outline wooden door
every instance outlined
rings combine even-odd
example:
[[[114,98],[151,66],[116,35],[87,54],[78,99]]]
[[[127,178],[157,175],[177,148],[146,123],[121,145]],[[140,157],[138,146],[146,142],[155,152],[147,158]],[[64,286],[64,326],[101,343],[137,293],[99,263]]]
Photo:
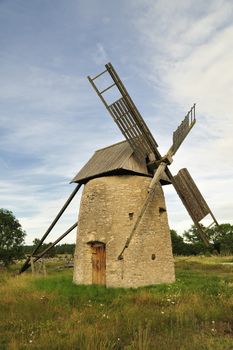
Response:
[[[92,246],[92,283],[94,284],[105,285],[106,283],[106,254],[105,245],[106,244],[102,243],[97,242],[99,243],[93,243]]]

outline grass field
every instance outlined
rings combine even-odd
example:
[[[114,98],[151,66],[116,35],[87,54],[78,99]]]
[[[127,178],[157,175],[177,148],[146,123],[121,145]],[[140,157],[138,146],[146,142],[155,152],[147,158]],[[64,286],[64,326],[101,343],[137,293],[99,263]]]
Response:
[[[7,272],[0,272],[0,350],[13,349],[17,350],[26,349],[64,349],[99,350],[112,349],[117,350],[121,349],[128,350],[134,349],[143,350],[233,350],[233,264],[233,257],[181,257],[176,259],[176,283],[169,285],[162,285],[136,289],[106,289],[102,287],[90,286],[76,286],[72,284],[72,270],[49,272],[47,277],[39,276],[33,276],[29,273],[16,277]]]

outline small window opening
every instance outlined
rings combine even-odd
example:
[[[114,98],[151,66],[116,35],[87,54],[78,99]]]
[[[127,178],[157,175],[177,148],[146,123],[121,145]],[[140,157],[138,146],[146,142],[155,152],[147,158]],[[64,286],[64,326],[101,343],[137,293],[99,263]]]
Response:
[[[159,213],[161,214],[167,211],[166,210],[166,209],[162,207],[159,207]]]
[[[156,256],[154,253],[151,255],[151,259],[154,260],[155,260]]]
[[[132,220],[134,215],[133,211],[132,213],[131,211],[129,214],[129,219]]]

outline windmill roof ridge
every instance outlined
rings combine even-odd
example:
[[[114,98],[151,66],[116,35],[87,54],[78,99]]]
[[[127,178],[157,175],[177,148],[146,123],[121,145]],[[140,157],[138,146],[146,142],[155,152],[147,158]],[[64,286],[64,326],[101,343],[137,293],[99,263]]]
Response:
[[[96,150],[95,153],[102,151],[106,149],[111,148],[124,143],[129,145],[130,146],[129,142],[126,140],[122,140],[124,141],[120,141],[116,143],[110,145]],[[133,150],[132,151],[133,153]]]

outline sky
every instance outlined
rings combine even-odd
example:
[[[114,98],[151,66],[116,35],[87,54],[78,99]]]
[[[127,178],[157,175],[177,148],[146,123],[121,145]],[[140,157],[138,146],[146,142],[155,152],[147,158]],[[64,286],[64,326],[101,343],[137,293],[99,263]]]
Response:
[[[233,196],[233,114],[232,110],[233,82],[233,2],[226,0],[203,1],[199,0],[120,0],[116,1],[102,0],[0,0],[0,207],[11,210],[27,233],[26,243],[30,245],[35,238],[40,238],[75,187],[70,181],[96,150],[122,140],[123,137],[86,78],[102,72],[106,63],[111,62],[115,68],[158,143],[160,153],[165,154],[172,143],[172,134],[193,104],[197,106],[197,122],[176,155],[170,169],[175,175],[180,168],[187,167],[220,224],[233,222],[232,212]],[[190,228],[192,222],[172,186],[164,186],[170,227],[181,233]],[[53,241],[77,220],[81,191],[46,241]],[[74,243],[76,234],[74,230],[63,242]]]

